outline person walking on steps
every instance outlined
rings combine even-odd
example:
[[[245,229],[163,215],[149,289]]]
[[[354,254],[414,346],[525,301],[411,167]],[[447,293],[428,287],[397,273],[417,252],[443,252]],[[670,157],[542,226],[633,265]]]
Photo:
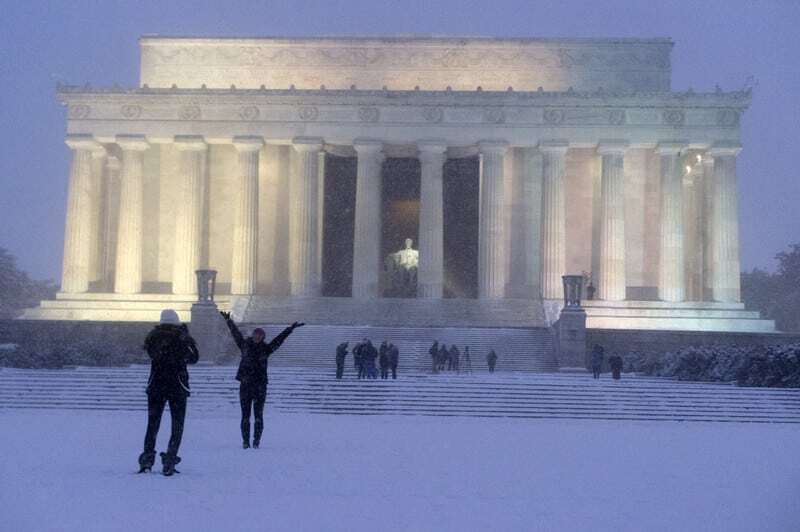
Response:
[[[599,379],[602,371],[602,367],[604,358],[604,351],[603,347],[598,344],[594,344],[591,356],[591,363],[593,375],[593,379]]]
[[[392,373],[392,379],[397,379],[397,371],[399,363],[399,350],[395,344],[391,343],[389,345],[389,360],[390,366]]]
[[[465,346],[464,351],[464,356],[465,372],[470,373],[471,375],[472,371],[471,358],[469,350],[469,346]]]
[[[148,420],[143,451],[139,458],[140,473],[152,470],[155,460],[155,444],[165,404],[169,403],[171,419],[171,434],[167,450],[161,453],[163,473],[166,477],[178,472],[175,467],[181,460],[178,453],[182,438],[189,388],[187,364],[195,364],[200,357],[194,339],[190,336],[186,325],[182,325],[176,312],[170,308],[161,311],[160,322],[147,336],[144,343],[144,348],[151,360],[151,368],[147,387],[148,409]]]
[[[254,431],[252,444],[255,449],[259,447],[263,429],[263,414],[268,382],[267,368],[269,356],[276,351],[293,331],[305,324],[296,322],[286,328],[268,343],[264,343],[265,333],[263,329],[259,328],[254,329],[251,337],[245,338],[231,318],[229,312],[219,312],[225,320],[233,338],[241,353],[241,357],[236,377],[240,383],[241,433],[244,449],[250,448],[250,412],[253,411],[254,423]]]
[[[347,353],[348,342],[343,342],[337,346],[336,351],[336,379],[341,379],[343,375]]]
[[[388,343],[385,339],[381,344],[379,348],[379,358],[380,376],[382,380],[388,379],[389,369],[390,364],[389,361],[389,348]]]
[[[621,376],[621,372],[623,368],[623,359],[618,355],[612,355],[608,360],[610,367],[612,371],[612,376],[614,380],[620,380]]]
[[[492,348],[488,354],[486,358],[490,374],[491,372],[492,374],[495,370],[496,363],[498,358],[498,356],[494,350]]]
[[[457,372],[459,371],[460,357],[460,353],[458,347],[454,344],[450,349],[450,359],[451,369]]]
[[[431,357],[432,365],[432,373],[438,373],[438,365],[439,349],[438,340],[434,341],[434,342],[429,350],[429,353]]]
[[[448,360],[450,355],[446,344],[441,344],[439,352],[439,370],[444,371]]]

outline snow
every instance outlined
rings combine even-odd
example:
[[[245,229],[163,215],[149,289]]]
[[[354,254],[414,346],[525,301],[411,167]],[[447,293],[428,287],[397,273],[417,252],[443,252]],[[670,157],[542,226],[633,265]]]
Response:
[[[143,412],[90,412],[0,409],[0,531],[62,531],[161,530],[179,531],[232,530],[448,530],[783,531],[800,530],[796,501],[800,486],[800,462],[796,459],[800,432],[794,425],[706,423],[524,420],[436,417],[279,414],[267,411],[265,439],[260,450],[241,450],[235,404],[226,418],[214,413],[192,413],[190,401],[178,475],[134,474],[146,420]],[[165,448],[169,424],[166,414],[159,437],[159,451]]]

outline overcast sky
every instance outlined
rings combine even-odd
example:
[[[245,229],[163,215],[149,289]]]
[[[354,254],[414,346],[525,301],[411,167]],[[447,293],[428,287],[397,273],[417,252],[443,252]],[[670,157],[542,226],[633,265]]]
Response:
[[[800,181],[796,170],[800,151],[800,31],[800,1],[729,0],[725,1],[550,0],[350,1],[222,1],[218,2],[152,1],[23,1],[5,1],[0,12],[0,202],[0,244],[18,257],[21,267],[37,278],[58,278],[60,274],[70,150],[64,144],[65,112],[55,98],[55,83],[135,86],[138,82],[138,37],[143,34],[222,36],[427,33],[514,37],[670,37],[676,42],[672,56],[674,90],[713,90],[716,83],[726,90],[741,89],[749,75],[757,80],[752,106],[742,119],[743,149],[738,161],[742,268],[774,268],[773,254],[800,240]]]

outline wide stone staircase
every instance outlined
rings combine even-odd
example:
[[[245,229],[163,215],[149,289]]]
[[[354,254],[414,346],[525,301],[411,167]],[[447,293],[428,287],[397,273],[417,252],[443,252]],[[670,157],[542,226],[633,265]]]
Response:
[[[606,374],[599,381],[584,373],[536,373],[502,372],[490,374],[481,369],[468,373],[447,373],[433,374],[410,370],[402,371],[397,380],[356,380],[350,359],[344,380],[336,381],[331,371],[298,367],[275,367],[270,370],[268,409],[275,412],[324,414],[458,416],[546,419],[683,421],[771,423],[800,423],[800,390],[742,388],[731,385],[694,383],[627,375],[620,381],[614,381]],[[141,365],[122,368],[79,368],[55,370],[0,369],[0,411],[7,409],[146,410],[145,390],[149,368]],[[233,378],[236,367],[199,364],[191,368],[190,415],[238,417],[237,383]]]

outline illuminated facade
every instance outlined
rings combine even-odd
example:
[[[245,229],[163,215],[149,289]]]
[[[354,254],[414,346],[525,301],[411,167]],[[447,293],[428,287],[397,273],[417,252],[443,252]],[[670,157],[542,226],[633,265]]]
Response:
[[[549,325],[557,315],[562,296],[561,275],[586,272],[596,290],[596,299],[586,302],[589,328],[772,331],[774,325],[740,303],[736,157],[740,149],[740,117],[750,103],[750,92],[672,92],[670,39],[302,38],[223,39],[142,37],[140,87],[123,89],[59,88],[59,96],[68,109],[67,144],[72,150],[62,285],[58,298],[26,313],[27,319],[152,320],[167,302],[187,317],[196,290],[194,269],[218,269],[219,303],[244,321],[270,323],[302,318],[316,323],[451,325]],[[400,249],[406,236],[419,243],[416,298],[384,297],[386,252]]]

